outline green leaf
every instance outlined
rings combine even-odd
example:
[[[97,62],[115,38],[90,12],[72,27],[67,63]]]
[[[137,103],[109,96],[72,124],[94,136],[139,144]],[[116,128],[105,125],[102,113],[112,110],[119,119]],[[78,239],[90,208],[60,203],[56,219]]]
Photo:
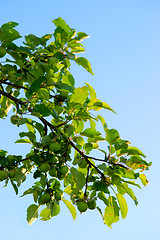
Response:
[[[53,113],[53,112],[52,113],[50,109],[48,108],[50,107],[48,107],[44,104],[39,104],[35,105],[35,107],[33,109],[32,114],[35,113],[41,114],[43,117],[46,117]],[[53,111],[54,111],[55,110],[51,110]]]
[[[73,178],[77,185],[77,189],[80,190],[84,187],[86,180],[84,174],[76,169],[72,167],[70,171],[73,177]]]
[[[94,89],[89,83],[85,83],[88,87],[88,88],[90,95],[90,99],[96,99],[96,91]]]
[[[0,35],[0,39],[3,43],[4,41],[3,46],[6,45],[7,47],[7,44],[19,38],[21,38],[20,34],[19,33],[19,32],[14,29],[13,28],[18,25],[18,24],[14,22],[10,22],[2,25],[0,33],[1,33]]]
[[[84,104],[84,103],[86,100],[88,96],[88,88],[85,86],[81,88],[80,87],[75,89],[73,93],[70,97],[70,102],[73,103],[77,103]]]
[[[36,139],[36,135],[32,132],[23,132],[19,133],[19,135],[21,138],[26,136],[32,141],[34,141]]]
[[[123,179],[121,179],[121,181],[129,184],[137,187],[141,189],[141,187],[133,181],[126,181]]]
[[[98,193],[98,198],[104,202],[108,207],[109,205],[109,204],[108,200],[105,195],[103,191],[102,191]]]
[[[107,125],[104,118],[100,115],[97,115],[97,117],[101,122],[103,126],[105,132],[107,129]]]
[[[84,130],[81,134],[83,136],[89,137],[93,137],[101,135],[101,133],[95,129],[92,128],[88,128]]]
[[[67,73],[63,74],[62,79],[62,83],[64,83],[68,85],[74,86],[75,82],[74,78],[71,74],[70,72],[65,72]]]
[[[76,211],[75,207],[71,204],[71,202],[65,199],[62,199],[63,201],[66,205],[71,213],[74,220],[76,219]]]
[[[137,198],[136,198],[132,189],[128,187],[127,183],[123,183],[122,186],[125,191],[133,200],[136,206],[137,204],[138,206],[138,203]]]
[[[9,22],[4,24],[0,27],[3,29],[12,29],[19,25],[18,23],[14,22]]]
[[[11,183],[15,191],[16,195],[18,194],[18,188],[14,182],[13,181],[12,179],[11,182]]]
[[[44,88],[41,88],[37,91],[39,98],[47,100],[49,100],[49,97],[50,95],[48,90]]]
[[[60,212],[60,206],[54,202],[53,201],[50,205],[51,214],[52,218],[53,216],[57,216]]]
[[[20,139],[15,142],[16,143],[27,143],[31,144],[31,141],[28,139]]]
[[[77,32],[77,37],[74,38],[75,40],[82,41],[85,39],[89,38],[89,37],[86,33],[82,32]]]
[[[31,194],[35,191],[34,190],[33,188],[30,188],[24,192],[21,196],[22,197],[26,195]]]
[[[135,173],[133,170],[129,169],[124,171],[126,172],[120,175],[123,176],[121,177],[132,179],[137,179],[139,176],[139,174]]]
[[[101,191],[108,194],[110,193],[108,189],[108,185],[103,181],[95,181],[93,185],[94,187],[94,189],[98,190],[96,191]]]
[[[27,97],[31,97],[34,92],[37,92],[38,89],[40,89],[41,83],[46,81],[46,78],[45,77],[41,77],[37,79],[31,84],[31,85],[28,91],[29,95],[27,95]]]
[[[128,207],[125,199],[122,194],[118,193],[117,192],[117,197],[121,212],[122,218],[126,218],[127,213],[128,211]]]
[[[14,177],[17,182],[17,186],[19,187],[23,181],[24,182],[26,179],[26,174],[25,176],[26,169],[24,168],[19,168],[17,172],[16,170],[15,176],[16,177]]]
[[[39,206],[38,206],[34,204],[33,204],[29,206],[27,210],[27,220],[30,226],[38,217],[38,212]]]
[[[89,62],[86,58],[82,57],[79,57],[75,59],[75,62],[79,65],[80,65],[86,69],[87,71],[93,75],[92,69],[90,63]]]
[[[64,192],[68,194],[69,195],[71,195],[72,192],[71,185],[67,186],[64,190]]]
[[[47,208],[43,209],[40,213],[41,219],[39,220],[46,221],[51,219],[51,210]]]
[[[113,206],[108,206],[105,208],[104,219],[104,220],[107,226],[111,228],[112,228],[111,225],[119,220],[119,216],[116,215],[115,210]]]
[[[139,177],[142,183],[145,187],[148,185],[148,181],[145,175],[146,174],[139,174]]]
[[[79,133],[83,131],[84,126],[84,122],[81,120],[73,120],[72,123],[74,125],[76,133]]]
[[[128,156],[131,155],[139,155],[145,157],[146,157],[138,148],[130,146],[129,145],[127,149],[123,149],[118,152],[118,155],[127,154]]]
[[[68,35],[70,38],[73,34],[74,32],[75,31],[68,26],[70,25],[67,25],[65,21],[60,17],[52,21],[57,27],[61,27]]]
[[[107,142],[111,145],[115,143],[120,137],[118,131],[115,129],[107,129],[106,132],[106,138]]]

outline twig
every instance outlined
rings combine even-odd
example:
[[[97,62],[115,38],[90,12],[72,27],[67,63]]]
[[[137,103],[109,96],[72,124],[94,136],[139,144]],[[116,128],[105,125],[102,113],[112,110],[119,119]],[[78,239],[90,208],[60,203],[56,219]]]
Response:
[[[88,165],[87,172],[86,182],[85,187],[84,197],[88,196],[87,195],[87,192],[88,180],[89,175],[90,165]]]

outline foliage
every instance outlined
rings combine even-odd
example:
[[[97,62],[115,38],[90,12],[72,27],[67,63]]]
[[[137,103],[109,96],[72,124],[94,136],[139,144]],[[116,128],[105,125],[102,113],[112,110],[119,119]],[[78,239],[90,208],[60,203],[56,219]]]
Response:
[[[90,63],[86,58],[76,55],[85,51],[81,41],[89,37],[84,32],[77,32],[68,26],[63,19],[59,18],[52,22],[57,26],[53,34],[47,34],[41,38],[31,34],[26,36],[22,46],[16,46],[15,40],[22,36],[14,29],[18,24],[13,21],[0,26],[0,56],[2,60],[0,64],[0,118],[6,119],[8,112],[12,109],[10,120],[12,124],[22,130],[19,134],[20,138],[15,143],[26,143],[31,145],[31,150],[25,157],[20,155],[8,155],[6,150],[0,150],[0,181],[6,185],[10,182],[17,194],[20,187],[30,173],[33,177],[33,185],[24,192],[22,196],[29,194],[33,195],[33,203],[27,208],[27,221],[31,224],[39,215],[44,222],[59,214],[61,201],[67,206],[74,220],[76,216],[76,206],[80,213],[90,210],[98,210],[102,217],[105,224],[111,227],[112,223],[117,222],[121,214],[122,218],[126,217],[128,209],[124,195],[128,194],[137,206],[137,199],[129,186],[141,187],[136,183],[139,178],[145,187],[148,182],[145,175],[140,172],[148,169],[151,164],[145,161],[145,155],[137,148],[131,146],[129,141],[121,139],[117,130],[108,128],[104,118],[94,112],[104,109],[114,112],[108,104],[97,99],[95,89],[88,83],[81,87],[75,87],[75,80],[69,70],[72,61],[86,69],[89,73],[93,74]],[[97,130],[99,122],[103,125],[104,134]],[[106,149],[102,150],[100,146],[102,141],[106,143]],[[92,157],[93,153],[104,157]]]

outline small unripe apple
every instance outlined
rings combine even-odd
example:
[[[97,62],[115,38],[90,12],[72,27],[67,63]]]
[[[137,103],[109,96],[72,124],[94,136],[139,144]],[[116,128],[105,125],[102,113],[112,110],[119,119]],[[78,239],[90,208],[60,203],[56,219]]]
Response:
[[[58,152],[60,149],[61,148],[59,143],[57,142],[53,142],[55,143],[51,143],[49,146],[49,149],[54,152]]]
[[[92,210],[94,210],[96,207],[96,201],[92,199],[91,199],[89,200],[88,200],[87,204],[89,209]]]
[[[46,203],[50,202],[51,198],[51,197],[49,193],[44,193],[39,199],[39,204],[42,205]]]
[[[78,210],[81,212],[85,212],[86,211],[88,207],[87,203],[80,201],[78,201],[77,204]]]
[[[68,173],[69,169],[67,166],[63,166],[60,168],[60,172],[62,175],[66,175]]]
[[[55,194],[55,198],[57,201],[61,200],[61,193],[58,191],[56,191]]]
[[[49,170],[49,175],[53,177],[56,177],[57,176],[57,172],[55,168],[53,168]]]
[[[57,179],[53,187],[53,190],[59,190],[61,185],[59,181]]]
[[[2,181],[8,178],[9,175],[7,170],[3,170],[1,171],[0,172],[0,180]]]
[[[50,167],[48,163],[42,163],[39,168],[40,171],[45,173],[49,171]]]
[[[83,158],[82,162],[81,162],[77,165],[81,168],[85,168],[87,165],[88,164],[86,160],[84,159]]]
[[[11,169],[9,172],[9,177],[12,178],[15,176],[16,169],[15,171],[15,169]]]

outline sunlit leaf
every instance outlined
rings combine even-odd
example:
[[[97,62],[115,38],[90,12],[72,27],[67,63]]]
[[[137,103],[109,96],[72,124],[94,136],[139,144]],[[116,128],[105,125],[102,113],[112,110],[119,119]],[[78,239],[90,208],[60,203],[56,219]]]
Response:
[[[122,218],[126,218],[126,216],[128,212],[128,207],[125,199],[122,194],[118,193],[117,192],[117,197],[121,212]]]
[[[65,203],[69,210],[72,215],[72,216],[75,221],[76,217],[76,211],[75,207],[71,204],[71,202],[65,199],[62,199],[64,203]]]

